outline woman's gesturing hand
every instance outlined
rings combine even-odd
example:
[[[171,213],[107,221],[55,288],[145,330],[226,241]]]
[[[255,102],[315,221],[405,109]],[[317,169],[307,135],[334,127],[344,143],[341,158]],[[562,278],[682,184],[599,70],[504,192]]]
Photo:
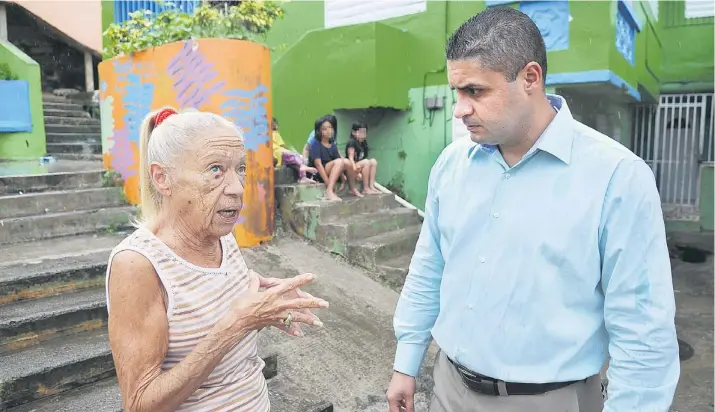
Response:
[[[251,270],[250,274],[250,286],[248,291],[239,297],[226,318],[234,326],[254,330],[261,329],[267,326],[275,326],[295,336],[301,336],[302,332],[297,324],[301,323],[314,326],[321,326],[322,322],[309,310],[313,308],[325,308],[329,306],[327,301],[315,297],[298,289],[314,280],[314,274],[305,274],[285,279],[265,279]],[[291,321],[286,328],[286,320],[290,317]]]

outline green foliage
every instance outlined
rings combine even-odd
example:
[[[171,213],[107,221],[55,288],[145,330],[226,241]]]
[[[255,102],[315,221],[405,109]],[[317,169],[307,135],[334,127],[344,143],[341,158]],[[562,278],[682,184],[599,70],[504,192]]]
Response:
[[[101,179],[102,187],[120,187],[124,185],[123,180],[119,172],[115,170],[107,170],[103,175]]]
[[[14,74],[10,68],[9,64],[5,63],[0,63],[0,81],[5,80],[18,80],[19,78]]]
[[[110,58],[120,55],[125,55],[170,43],[183,40],[205,38],[222,38],[248,40],[260,42],[272,27],[275,21],[284,17],[284,12],[277,1],[243,1],[239,4],[228,7],[214,7],[205,1],[190,14],[183,11],[171,3],[165,3],[166,9],[156,15],[148,10],[139,10],[129,14],[130,18],[122,23],[110,25],[104,33],[108,43],[104,50],[104,58]]]

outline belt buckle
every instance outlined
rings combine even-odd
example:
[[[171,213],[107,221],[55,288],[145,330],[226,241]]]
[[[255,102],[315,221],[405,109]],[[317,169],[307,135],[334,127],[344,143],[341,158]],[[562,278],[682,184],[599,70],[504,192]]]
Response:
[[[494,396],[499,395],[493,381],[486,380],[479,376],[477,376],[466,370],[462,367],[457,366],[463,381],[463,382],[469,389],[482,394]]]

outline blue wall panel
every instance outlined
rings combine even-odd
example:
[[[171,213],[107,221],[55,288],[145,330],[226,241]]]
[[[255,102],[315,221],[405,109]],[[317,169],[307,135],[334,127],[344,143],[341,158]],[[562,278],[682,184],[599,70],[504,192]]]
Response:
[[[21,132],[32,132],[32,118],[30,106],[29,83],[24,80],[11,80],[13,81],[0,80],[0,133]]]

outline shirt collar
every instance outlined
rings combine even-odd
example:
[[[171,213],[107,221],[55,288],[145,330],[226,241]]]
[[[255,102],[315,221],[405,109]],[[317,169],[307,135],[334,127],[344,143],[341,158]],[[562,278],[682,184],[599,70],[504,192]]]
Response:
[[[552,106],[557,112],[557,114],[541,135],[534,146],[530,151],[541,150],[549,153],[559,159],[566,164],[570,164],[573,140],[573,117],[564,98],[557,95],[547,94],[547,98]],[[498,149],[495,145],[477,144],[468,150],[468,155],[470,158],[478,152],[482,152],[490,155]]]

